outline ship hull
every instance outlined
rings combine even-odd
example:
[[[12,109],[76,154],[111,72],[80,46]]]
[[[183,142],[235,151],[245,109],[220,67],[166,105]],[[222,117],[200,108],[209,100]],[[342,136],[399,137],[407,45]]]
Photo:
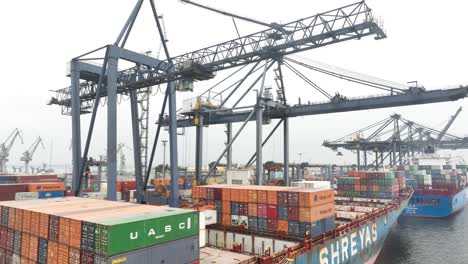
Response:
[[[442,218],[447,217],[456,213],[464,209],[464,208],[468,203],[468,189],[466,188],[451,197],[446,197],[426,195],[422,195],[414,194],[410,203],[403,213],[404,216],[418,217],[437,218]]]
[[[407,206],[409,199],[402,202],[398,208],[384,215],[378,217],[374,220],[344,234],[335,239],[327,241],[323,245],[317,246],[309,251],[295,257],[293,263],[300,264],[370,264],[375,263],[389,233],[406,206]]]

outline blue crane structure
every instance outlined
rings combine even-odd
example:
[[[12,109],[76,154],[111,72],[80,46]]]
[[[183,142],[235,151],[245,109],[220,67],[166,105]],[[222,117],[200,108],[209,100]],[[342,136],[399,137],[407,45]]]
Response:
[[[115,199],[117,170],[116,164],[117,146],[117,95],[129,96],[131,106],[134,156],[135,164],[142,164],[139,142],[137,97],[139,90],[155,85],[167,84],[149,161],[146,165],[146,175],[142,175],[141,167],[136,165],[135,174],[137,185],[137,201],[144,202],[144,191],[147,185],[162,125],[169,127],[169,139],[171,182],[169,205],[178,207],[178,190],[177,127],[195,126],[197,130],[196,143],[196,174],[198,182],[203,183],[205,178],[201,177],[203,126],[214,124],[226,124],[228,141],[226,149],[216,162],[217,164],[226,152],[228,168],[231,163],[231,145],[248,122],[255,120],[257,124],[256,148],[257,176],[257,183],[262,184],[261,170],[262,120],[279,119],[283,124],[285,136],[284,149],[285,179],[288,179],[289,150],[289,117],[376,108],[457,100],[467,95],[466,87],[445,90],[429,91],[420,88],[400,89],[386,85],[375,87],[391,92],[386,96],[364,99],[348,99],[340,95],[331,96],[294,68],[291,64],[301,64],[286,56],[329,45],[374,35],[376,39],[386,38],[386,34],[372,14],[371,10],[363,1],[284,24],[272,23],[265,30],[174,57],[170,55],[154,1],[148,0],[161,38],[166,59],[160,60],[126,49],[125,45],[144,0],[139,0],[115,42],[75,58],[70,63],[71,86],[57,91],[49,103],[61,106],[62,114],[72,115],[73,159],[73,189],[76,195],[80,195],[81,181],[86,163],[96,116],[101,98],[107,97],[107,155],[108,177],[108,199]],[[194,82],[212,79],[220,71],[237,67],[244,68],[252,64],[250,71],[229,90],[229,94],[220,104],[215,106],[197,101],[194,108],[187,112],[178,121],[176,107],[176,91],[192,91]],[[286,99],[281,67],[286,67],[329,98],[330,102],[322,104],[288,106]],[[266,95],[268,91],[264,86],[266,73],[273,65],[277,65],[275,72],[278,89],[278,100],[274,101]],[[245,83],[246,79],[257,71],[263,72],[234,105],[227,107],[226,101]],[[80,114],[92,113],[91,120],[83,153],[81,149],[81,141]],[[238,106],[239,102],[261,80],[257,101],[254,106]],[[88,56],[102,50],[106,51],[101,66],[86,62],[95,58]],[[119,59],[131,63],[135,66],[122,70],[118,70]],[[232,122],[243,122],[240,130],[233,136],[232,129]],[[168,104],[167,117],[164,116]],[[368,83],[371,87],[376,84]]]

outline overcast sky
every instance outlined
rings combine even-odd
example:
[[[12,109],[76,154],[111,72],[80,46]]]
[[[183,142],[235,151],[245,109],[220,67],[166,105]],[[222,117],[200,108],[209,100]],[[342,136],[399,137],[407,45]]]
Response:
[[[63,165],[70,163],[71,117],[61,115],[58,107],[45,105],[54,94],[48,91],[69,86],[70,80],[65,76],[66,64],[73,57],[114,41],[136,1],[132,0],[79,0],[47,0],[37,1],[0,1],[0,21],[2,29],[0,56],[0,71],[2,78],[0,105],[1,120],[0,141],[4,141],[15,127],[23,132],[24,144],[15,144],[10,157],[10,164],[20,164],[19,157],[39,135],[45,140],[46,149],[38,149],[32,163],[35,167],[48,161],[53,140],[52,164]],[[430,90],[468,84],[465,65],[468,60],[466,26],[467,1],[405,1],[401,0],[387,1],[368,0],[367,4],[373,9],[374,16],[383,21],[388,38],[376,41],[371,37],[341,43],[301,53],[300,56],[400,83],[416,80]],[[402,114],[405,118],[440,129],[460,105],[465,108],[448,132],[462,136],[468,134],[468,110],[467,99],[454,102],[363,111],[294,118],[290,123],[291,162],[299,160],[299,153],[303,153],[302,160],[317,163],[354,163],[354,155],[345,151],[343,158],[320,146],[324,140],[337,138],[396,113]],[[159,12],[164,14],[170,52],[173,56],[235,38],[236,34],[231,18],[212,13],[172,0],[155,0]],[[203,0],[206,4],[263,21],[284,23],[349,4],[354,1],[333,0],[321,1],[299,0],[292,1],[264,0],[211,1]],[[145,3],[126,48],[139,52],[150,50],[157,51],[159,46],[158,35],[150,14],[149,3]],[[313,72],[304,72],[332,95],[337,91],[349,97],[378,94],[382,92],[325,77]],[[305,83],[291,77],[286,77],[287,96],[291,104],[297,103],[299,96],[305,103],[325,100]],[[204,162],[215,160],[222,149],[224,140],[224,126],[212,126],[206,130]],[[250,123],[234,145],[234,162],[245,163],[254,150],[254,123]],[[195,129],[187,129],[184,136],[179,136],[179,165],[194,165]],[[131,134],[128,102],[123,101],[119,106],[118,140],[131,146]],[[105,152],[105,108],[101,107],[98,116],[96,130],[90,154],[95,157]],[[264,148],[264,160],[282,160],[282,135],[278,132]],[[195,96],[201,91],[230,72],[221,72],[212,82],[196,83],[195,93],[178,93],[178,106],[182,105],[182,101]],[[151,100],[151,139],[155,129],[154,121],[160,108],[162,93],[157,93]],[[264,28],[237,20],[241,36]],[[82,134],[86,133],[89,116],[82,116]],[[468,151],[455,151],[452,155],[462,155],[468,160]],[[272,86],[274,81],[270,77],[265,84]],[[272,128],[273,124],[265,127],[265,135]],[[127,151],[127,160],[131,160],[131,152]],[[161,160],[161,148],[157,164]]]

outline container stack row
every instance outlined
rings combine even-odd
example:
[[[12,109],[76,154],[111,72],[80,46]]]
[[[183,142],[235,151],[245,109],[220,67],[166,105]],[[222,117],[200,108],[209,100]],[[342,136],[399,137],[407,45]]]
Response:
[[[308,189],[293,187],[259,186],[241,185],[212,185],[208,186],[194,186],[192,192],[193,199],[202,199],[214,204],[217,211],[217,224],[226,227],[242,227],[254,233],[273,233],[302,238],[308,233],[313,237],[329,231],[335,228],[335,220],[334,191],[331,189]]]
[[[2,175],[0,178],[0,201],[21,200],[26,200],[50,198],[64,197],[65,184],[58,179],[57,175],[38,175],[32,176],[26,175],[22,176],[18,175],[13,176],[11,175]]]
[[[401,167],[402,171],[405,175],[407,184],[417,191],[425,191],[434,194],[438,192],[445,194],[447,193],[452,194],[457,192],[464,188],[467,183],[467,175],[468,175],[466,166],[462,165],[408,165],[410,166]]]
[[[376,171],[348,171],[348,177],[342,177],[338,179],[338,184],[337,191],[339,196],[350,197],[372,198],[389,199],[393,199],[400,196],[400,191],[406,188],[406,184],[405,177],[394,172]]]
[[[18,201],[0,202],[0,259],[5,259],[7,263],[20,263],[76,264],[90,264],[119,263],[123,259],[130,263],[150,263],[154,255],[162,260],[156,263],[191,263],[199,260],[198,243],[199,221],[197,212],[188,210],[114,202],[90,199],[68,197],[64,198],[24,201]],[[168,249],[181,248],[177,250],[168,251]],[[179,258],[183,258],[183,262],[177,262]]]

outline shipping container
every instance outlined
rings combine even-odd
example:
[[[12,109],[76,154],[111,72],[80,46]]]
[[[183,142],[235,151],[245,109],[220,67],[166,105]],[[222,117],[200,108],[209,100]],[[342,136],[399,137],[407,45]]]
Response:
[[[27,184],[28,188],[28,191],[33,192],[53,191],[61,191],[65,190],[65,184],[62,182],[49,183],[45,182],[46,183],[29,183]]]
[[[16,201],[27,200],[31,200],[38,199],[39,197],[39,193],[37,192],[19,192],[15,193],[15,199]]]
[[[16,193],[21,192],[27,192],[28,190],[28,186],[25,184],[0,184],[0,201],[6,201],[15,200],[15,197]]]
[[[133,263],[167,263],[165,264],[179,263],[183,264],[188,263],[197,263],[200,257],[199,236],[194,236],[188,238],[182,239],[159,245],[110,257],[96,256],[94,263],[99,264]]]
[[[64,191],[47,191],[45,192],[39,192],[38,194],[38,198],[40,199],[51,198],[55,198],[64,197]]]
[[[324,204],[310,208],[304,207],[306,208],[300,207],[299,212],[300,222],[315,222],[321,220],[325,218],[330,217],[335,215],[335,212],[334,203],[327,203],[329,204]]]
[[[328,190],[298,190],[299,196],[298,195],[299,202],[298,200],[300,208],[301,207],[312,207],[332,202],[334,202],[335,199],[334,194],[334,190],[330,189],[326,189]]]
[[[19,175],[15,177],[16,184],[17,183],[29,183],[48,182],[57,182],[58,180],[58,176],[56,175],[33,175],[35,176],[27,175]]]

